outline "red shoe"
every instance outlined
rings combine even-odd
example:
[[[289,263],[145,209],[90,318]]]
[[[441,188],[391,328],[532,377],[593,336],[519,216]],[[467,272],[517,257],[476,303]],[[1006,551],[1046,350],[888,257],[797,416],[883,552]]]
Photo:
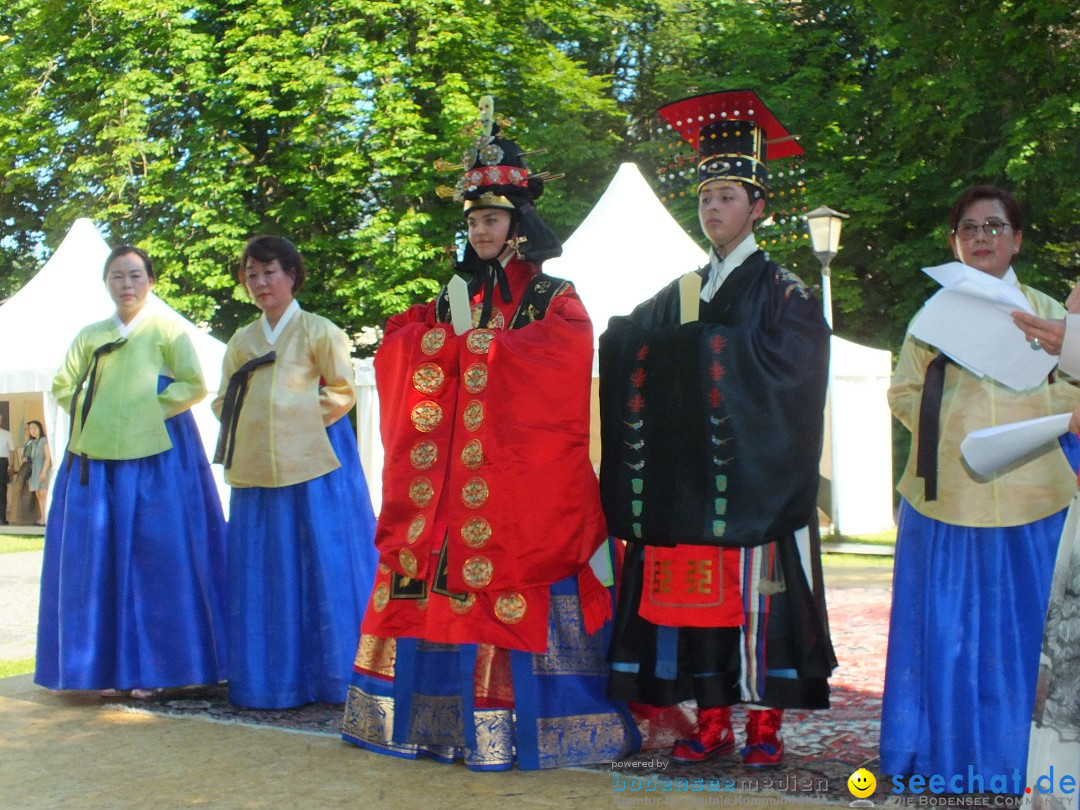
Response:
[[[782,763],[784,748],[783,743],[778,734],[781,726],[782,709],[749,710],[746,732],[747,736],[747,745],[741,752],[745,766],[756,768],[776,767]]]
[[[697,725],[697,733],[695,737],[677,741],[673,747],[670,757],[674,761],[686,763],[696,763],[732,753],[735,748],[735,739],[731,724],[731,707],[711,707],[700,710]]]

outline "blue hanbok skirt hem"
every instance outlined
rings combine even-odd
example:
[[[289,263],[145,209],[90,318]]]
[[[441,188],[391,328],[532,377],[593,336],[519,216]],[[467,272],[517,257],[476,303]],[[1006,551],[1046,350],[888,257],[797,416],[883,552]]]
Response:
[[[341,467],[327,474],[292,486],[235,488],[231,496],[228,549],[230,669],[229,698],[235,705],[254,708],[285,708],[313,702],[344,703],[363,615],[378,563],[373,543],[375,520],[349,419],[341,418],[326,430]]]

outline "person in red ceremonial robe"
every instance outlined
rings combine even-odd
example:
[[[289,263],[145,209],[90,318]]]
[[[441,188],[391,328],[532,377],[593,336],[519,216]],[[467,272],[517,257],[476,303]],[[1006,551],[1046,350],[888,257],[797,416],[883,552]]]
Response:
[[[692,737],[675,742],[671,758],[694,763],[735,751],[731,706],[741,701],[749,706],[743,762],[752,767],[777,766],[784,756],[780,730],[783,708],[827,708],[828,677],[835,666],[825,611],[816,510],[830,333],[819,305],[799,279],[769,259],[754,240],[754,224],[765,214],[766,148],[774,159],[803,153],[753,92],[738,91],[693,97],[661,108],[660,113],[699,153],[697,180],[700,226],[711,243],[710,264],[688,279],[694,297],[682,304],[678,279],[625,317],[614,317],[600,341],[602,445],[601,486],[610,532],[628,542],[610,659],[612,697],[661,708],[694,699],[699,712]]]
[[[543,274],[540,262],[561,253],[561,245],[537,214],[532,202],[543,192],[544,176],[530,175],[518,145],[500,135],[489,96],[481,101],[482,133],[467,154],[460,191],[468,229],[468,246],[458,268],[472,278],[460,296],[445,288],[436,300],[390,318],[375,363],[386,463],[376,541],[381,563],[364,622],[344,719],[343,738],[369,750],[407,758],[462,759],[474,770],[534,769],[608,761],[636,748],[640,739],[626,706],[607,699],[606,653],[614,598],[612,544],[607,538],[596,479],[588,454],[592,329],[587,313],[569,282]]]

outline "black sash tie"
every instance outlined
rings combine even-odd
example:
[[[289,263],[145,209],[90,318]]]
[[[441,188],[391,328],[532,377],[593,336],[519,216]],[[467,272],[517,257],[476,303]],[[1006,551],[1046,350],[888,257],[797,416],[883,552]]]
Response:
[[[70,408],[69,437],[69,449],[71,440],[74,435],[74,428],[79,397],[85,384],[86,390],[82,405],[79,424],[81,429],[85,426],[92,404],[96,385],[97,371],[100,359],[128,343],[126,338],[122,337],[114,341],[101,345],[94,350],[92,357],[76,385]],[[88,467],[86,463],[87,455],[83,452],[80,456],[80,483],[84,485],[88,484]],[[69,472],[75,457],[74,453],[68,452],[67,467]]]
[[[918,453],[916,463],[916,476],[924,479],[925,493],[925,501],[937,500],[938,452],[940,429],[940,416],[943,394],[945,370],[950,360],[945,354],[939,354],[929,365],[925,374],[922,398],[920,405],[918,440]]]
[[[479,280],[483,290],[482,305],[478,328],[484,328],[488,326],[492,312],[494,291],[497,286],[504,303],[510,303],[512,298],[508,279],[501,262],[495,261],[488,263],[482,272],[478,272],[474,277],[474,282]],[[470,294],[474,292],[470,283]]]
[[[230,469],[233,456],[235,436],[244,399],[251,374],[260,367],[275,363],[277,352],[271,351],[266,354],[248,361],[232,374],[229,380],[223,402],[221,418],[221,426],[213,461],[215,463],[224,463],[224,469]]]

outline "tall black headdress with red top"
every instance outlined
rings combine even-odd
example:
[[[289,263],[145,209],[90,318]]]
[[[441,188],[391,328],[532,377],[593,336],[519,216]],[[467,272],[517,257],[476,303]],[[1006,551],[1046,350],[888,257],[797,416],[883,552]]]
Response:
[[[749,90],[732,90],[696,95],[663,106],[656,113],[680,138],[681,144],[668,147],[674,153],[660,168],[660,180],[665,187],[663,196],[672,198],[686,193],[686,185],[696,192],[711,180],[731,180],[744,184],[752,199],[771,197],[778,221],[800,223],[797,210],[804,188],[801,169],[792,168],[790,159],[804,155],[804,150],[755,93]],[[692,155],[682,154],[687,144],[693,151]],[[785,165],[774,168],[776,161],[785,161]]]
[[[463,202],[464,213],[487,208],[508,210],[513,218],[509,240],[523,259],[538,265],[547,259],[562,255],[562,244],[539,216],[533,202],[543,194],[545,182],[563,176],[546,173],[530,173],[525,160],[528,155],[541,154],[544,150],[525,152],[513,141],[500,135],[500,125],[495,121],[493,100],[489,95],[480,98],[480,134],[466,151],[460,164],[452,165],[442,161],[436,163],[436,167],[443,170],[465,170],[456,188],[439,187],[439,196],[451,196]],[[460,271],[472,273],[486,265],[467,243],[462,260],[457,264]]]

